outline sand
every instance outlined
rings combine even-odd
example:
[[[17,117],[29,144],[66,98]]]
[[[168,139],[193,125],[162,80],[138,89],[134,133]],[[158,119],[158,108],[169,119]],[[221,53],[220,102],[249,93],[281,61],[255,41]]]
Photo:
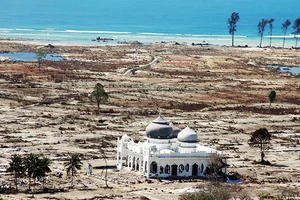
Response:
[[[229,171],[240,173],[245,181],[239,185],[243,191],[247,192],[254,198],[261,194],[271,197],[277,195],[285,187],[299,191],[300,183],[299,139],[300,135],[300,77],[287,73],[280,73],[265,66],[270,65],[300,66],[300,51],[289,49],[242,48],[189,46],[169,44],[108,46],[65,46],[61,45],[50,48],[41,45],[1,41],[0,51],[22,52],[36,52],[39,48],[49,53],[60,53],[67,60],[58,62],[43,61],[40,72],[36,62],[16,62],[9,60],[2,60],[0,64],[0,147],[0,183],[8,185],[13,184],[12,176],[4,172],[8,165],[10,156],[14,154],[42,153],[52,160],[51,168],[46,185],[49,188],[62,188],[66,191],[53,194],[27,194],[23,192],[16,194],[1,194],[2,199],[129,199],[145,197],[152,199],[177,199],[183,192],[194,191],[198,184],[207,184],[207,180],[188,180],[182,181],[154,180],[150,183],[140,174],[125,168],[121,171],[109,170],[108,179],[109,189],[105,189],[104,172],[100,168],[106,164],[99,154],[99,148],[105,148],[110,166],[115,166],[116,138],[126,134],[138,140],[145,136],[145,127],[160,114],[167,120],[182,128],[188,125],[198,133],[200,143],[211,146],[228,154]],[[269,151],[266,152],[266,160],[271,161],[272,167],[254,163],[260,159],[258,149],[249,147],[248,142],[251,132],[263,127],[268,129],[273,135]],[[62,165],[71,151],[82,154],[83,167],[75,179],[75,188],[69,189],[70,182]],[[97,81],[103,84],[110,97],[109,102],[101,105],[101,113],[96,116],[96,104],[89,97]],[[268,92],[273,89],[278,93],[275,102],[269,107]],[[88,161],[93,165],[93,176],[88,177],[85,173]],[[23,177],[22,192],[27,188],[27,179]],[[63,178],[54,177],[54,172],[63,172]],[[100,146],[101,137],[108,143],[105,147]],[[36,192],[42,188],[39,182],[34,188]]]

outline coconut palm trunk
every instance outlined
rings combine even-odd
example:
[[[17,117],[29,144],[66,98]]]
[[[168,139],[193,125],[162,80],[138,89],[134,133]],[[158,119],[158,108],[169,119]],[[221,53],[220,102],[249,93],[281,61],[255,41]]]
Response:
[[[16,172],[14,173],[15,179],[15,186],[17,193],[18,191],[18,173]]]
[[[232,48],[234,45],[234,31],[232,34]]]
[[[28,180],[28,189],[30,192],[31,188],[31,177],[29,175]]]
[[[285,46],[286,35],[285,33],[283,40],[283,50]]]

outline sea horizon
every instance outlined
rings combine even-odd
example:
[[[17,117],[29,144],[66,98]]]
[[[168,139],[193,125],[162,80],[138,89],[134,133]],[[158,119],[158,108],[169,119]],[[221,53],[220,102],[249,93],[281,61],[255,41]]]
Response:
[[[274,2],[270,0],[263,0],[258,5],[249,0],[229,0],[225,2],[221,0],[210,1],[206,0],[199,2],[195,0],[180,1],[176,0],[165,2],[154,0],[150,2],[143,2],[139,0],[124,1],[120,0],[103,1],[87,0],[83,3],[79,0],[71,0],[44,2],[33,0],[22,2],[16,0],[4,1],[0,12],[3,16],[0,20],[0,38],[37,43],[95,45],[117,44],[127,42],[136,41],[147,44],[166,42],[176,42],[189,45],[193,44],[207,43],[213,45],[231,45],[231,36],[228,32],[227,20],[233,12],[238,12],[240,16],[235,35],[235,46],[244,46],[255,47],[259,45],[260,39],[257,34],[257,24],[263,18],[268,19],[275,18],[272,39],[272,46],[281,47],[284,35],[281,29],[281,24],[287,19],[291,20],[292,24],[287,32],[285,48],[295,46],[295,39],[292,33],[292,26],[295,19],[300,17],[296,11],[300,1],[295,0]],[[269,28],[266,27],[262,46],[269,46]],[[114,39],[112,41],[98,42],[94,41],[97,37]]]

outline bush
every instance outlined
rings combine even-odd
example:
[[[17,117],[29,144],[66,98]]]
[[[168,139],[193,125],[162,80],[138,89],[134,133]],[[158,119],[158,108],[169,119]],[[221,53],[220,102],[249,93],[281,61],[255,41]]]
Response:
[[[251,199],[247,193],[242,192],[237,188],[231,188],[230,186],[223,184],[216,182],[218,183],[208,185],[207,187],[201,186],[199,187],[199,191],[194,193],[189,193],[183,194],[180,198],[180,200],[226,200],[235,199],[246,200]]]

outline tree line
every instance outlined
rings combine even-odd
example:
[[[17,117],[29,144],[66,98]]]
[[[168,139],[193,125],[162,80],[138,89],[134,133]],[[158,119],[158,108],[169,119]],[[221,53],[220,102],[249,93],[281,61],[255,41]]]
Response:
[[[12,173],[13,177],[14,177],[15,189],[18,193],[19,178],[26,177],[28,178],[28,191],[31,191],[32,181],[33,181],[35,186],[36,180],[41,181],[43,186],[43,190],[45,190],[45,185],[46,177],[48,173],[52,172],[51,168],[50,170],[51,161],[49,158],[42,155],[30,153],[30,154],[26,156],[22,156],[17,154],[11,156],[11,160],[9,164],[8,172]],[[64,166],[67,172],[67,176],[71,178],[71,187],[73,187],[73,177],[76,176],[77,170],[81,169],[82,163],[80,159],[80,154],[74,153],[69,156],[65,162]]]
[[[273,28],[273,22],[276,20],[272,18],[268,19],[262,18],[261,22],[260,20],[257,26],[258,30],[258,34],[260,37],[260,41],[259,45],[260,49],[262,47],[262,43],[263,37],[267,28],[267,26],[269,26],[269,30],[270,40],[269,45],[271,48],[272,44],[272,40]],[[234,35],[237,30],[237,24],[240,18],[238,12],[233,12],[227,21],[229,31],[229,35],[230,33],[232,37],[232,46],[234,46]],[[295,40],[295,48],[297,48],[300,31],[300,18],[299,18],[294,21],[294,22],[292,34],[294,34]],[[287,20],[283,22],[281,28],[284,35],[283,40],[283,44],[282,49],[285,45],[286,35],[290,26],[292,23],[288,18]]]

